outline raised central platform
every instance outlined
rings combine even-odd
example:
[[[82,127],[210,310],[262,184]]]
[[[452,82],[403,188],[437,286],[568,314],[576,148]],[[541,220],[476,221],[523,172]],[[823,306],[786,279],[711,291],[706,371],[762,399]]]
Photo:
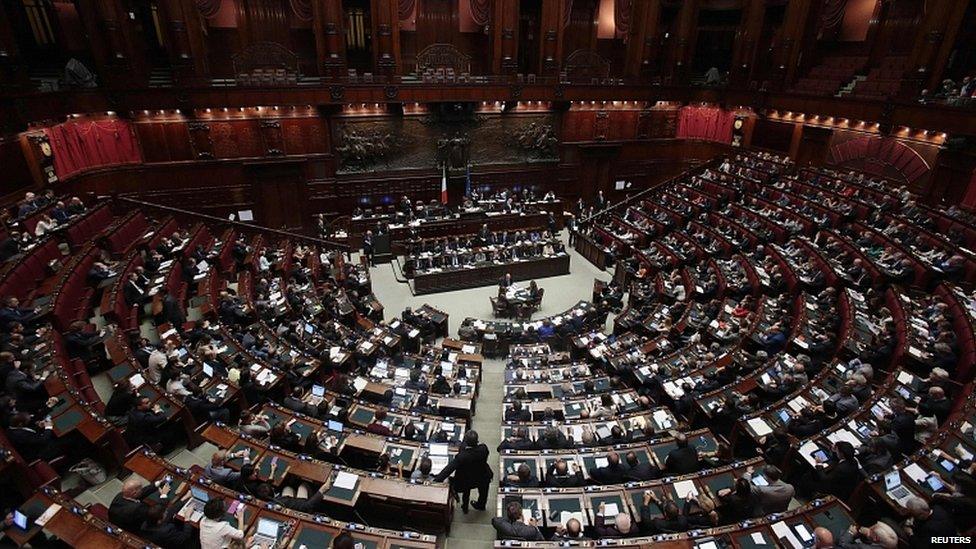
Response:
[[[507,273],[511,273],[514,281],[520,281],[569,274],[570,258],[568,254],[560,256],[528,260],[515,263],[493,264],[473,268],[421,274],[416,275],[411,281],[414,294],[419,295],[493,285]]]

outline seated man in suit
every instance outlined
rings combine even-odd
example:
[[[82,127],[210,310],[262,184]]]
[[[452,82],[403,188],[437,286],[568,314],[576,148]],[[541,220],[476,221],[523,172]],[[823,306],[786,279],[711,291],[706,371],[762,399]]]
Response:
[[[551,487],[578,487],[584,485],[584,480],[580,466],[575,460],[572,464],[572,474],[569,473],[569,466],[565,460],[560,458],[550,464],[549,468],[546,475],[546,486]]]
[[[759,508],[757,512],[762,513],[756,516],[762,516],[772,513],[780,513],[786,511],[795,492],[794,486],[782,480],[782,473],[779,468],[773,465],[767,465],[762,470],[762,476],[768,481],[768,485],[762,486],[752,483],[751,490],[755,496]],[[752,467],[747,469],[747,475],[752,476]]]
[[[496,532],[498,539],[509,540],[543,541],[544,539],[533,517],[528,524],[523,521],[522,506],[517,502],[512,501],[507,504],[505,517],[496,517],[492,519],[492,525]]]
[[[665,472],[670,476],[686,474],[697,472],[701,467],[698,453],[696,448],[689,446],[688,439],[684,433],[680,433],[674,437],[677,447],[669,452],[665,461]]]
[[[631,451],[626,454],[625,458],[629,469],[625,473],[625,479],[636,481],[646,481],[660,478],[661,472],[656,466],[649,462],[640,462],[635,451]]]
[[[195,530],[191,522],[174,520],[176,513],[181,509],[183,501],[179,501],[167,507],[162,505],[156,505],[149,508],[146,513],[146,518],[141,528],[142,532],[142,537],[164,549],[180,549],[191,545],[196,534]],[[191,495],[187,490],[186,497]]]
[[[46,419],[38,424],[33,424],[31,414],[24,412],[18,412],[10,419],[9,428],[6,433],[8,439],[23,459],[28,463],[38,459],[49,459],[59,456],[60,446],[53,431],[53,427],[50,419]]]
[[[141,535],[142,524],[147,520],[149,506],[142,500],[159,490],[161,500],[166,501],[170,488],[168,483],[160,482],[143,486],[138,478],[130,477],[123,483],[121,491],[112,501],[108,510],[108,516],[110,521],[117,526],[136,535]]]
[[[511,273],[506,273],[499,281],[499,287],[503,289],[507,288],[512,285],[514,281]]]
[[[130,445],[135,446],[145,444],[155,447],[160,445],[160,429],[167,420],[166,416],[158,406],[151,406],[149,398],[141,397],[134,409],[129,412],[125,436]]]
[[[610,452],[606,457],[608,464],[605,466],[592,469],[589,472],[591,479],[598,484],[618,484],[626,481],[627,468],[620,462],[620,456],[615,452]]]

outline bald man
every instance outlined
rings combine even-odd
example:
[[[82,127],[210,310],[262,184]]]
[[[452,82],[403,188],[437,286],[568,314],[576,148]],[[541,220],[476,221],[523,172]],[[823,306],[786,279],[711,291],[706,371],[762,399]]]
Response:
[[[583,529],[579,519],[572,518],[567,520],[565,525],[558,525],[550,541],[562,542],[565,541],[585,541],[589,539],[583,535]]]
[[[142,523],[146,521],[149,506],[144,503],[145,498],[159,490],[161,500],[165,503],[170,488],[168,484],[162,482],[143,485],[140,479],[131,477],[123,483],[120,493],[116,495],[111,504],[108,511],[109,520],[114,524],[133,534],[140,535]]]
[[[871,527],[859,527],[855,525],[850,527],[837,541],[837,547],[841,549],[897,549],[898,545],[898,536],[894,529],[889,525],[879,521]]]
[[[818,527],[814,529],[814,549],[830,549],[835,547],[833,535],[829,530],[823,527]]]

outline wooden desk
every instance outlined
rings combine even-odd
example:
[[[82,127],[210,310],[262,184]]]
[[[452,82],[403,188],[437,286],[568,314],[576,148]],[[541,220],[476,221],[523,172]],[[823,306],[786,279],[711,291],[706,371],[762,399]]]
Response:
[[[570,259],[569,255],[561,255],[518,262],[501,264],[491,264],[470,269],[462,269],[432,273],[416,274],[412,281],[414,292],[418,295],[484,286],[493,285],[507,273],[511,273],[514,281],[519,281],[569,274]]]

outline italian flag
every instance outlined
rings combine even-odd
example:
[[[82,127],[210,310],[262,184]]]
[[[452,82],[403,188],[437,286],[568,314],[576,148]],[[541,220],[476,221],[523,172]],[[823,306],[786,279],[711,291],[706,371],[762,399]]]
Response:
[[[447,181],[446,172],[446,162],[443,166],[442,175],[441,186],[440,199],[442,203],[446,205],[448,202]]]

